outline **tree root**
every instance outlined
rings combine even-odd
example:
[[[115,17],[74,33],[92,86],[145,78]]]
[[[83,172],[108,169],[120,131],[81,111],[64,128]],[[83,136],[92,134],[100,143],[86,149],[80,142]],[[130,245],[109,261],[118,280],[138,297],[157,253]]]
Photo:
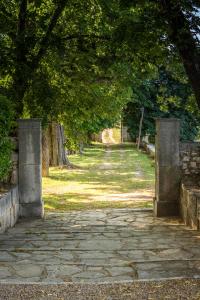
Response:
[[[76,165],[69,163],[71,164],[62,165],[64,166],[59,166],[60,169],[80,169],[80,167]]]

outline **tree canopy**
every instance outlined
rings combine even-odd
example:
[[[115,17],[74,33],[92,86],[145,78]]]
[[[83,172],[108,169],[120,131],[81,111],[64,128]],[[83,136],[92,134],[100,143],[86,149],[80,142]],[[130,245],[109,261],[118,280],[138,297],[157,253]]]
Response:
[[[127,126],[130,134],[134,140],[138,137],[138,129],[141,116],[141,108],[144,107],[144,119],[142,129],[142,136],[148,135],[153,139],[155,135],[155,119],[157,118],[172,117],[179,118],[181,122],[181,140],[194,140],[198,134],[200,117],[198,110],[190,110],[193,105],[193,98],[191,88],[188,83],[183,83],[173,78],[171,74],[165,68],[161,68],[157,76],[150,80],[146,80],[139,82],[133,86],[133,90],[132,99],[125,108],[123,116],[124,122]]]
[[[111,126],[118,120],[123,109],[134,95],[142,101],[141,88],[157,76],[162,66],[171,74],[171,81],[175,80],[182,87],[190,82],[191,89],[189,98],[186,90],[177,97],[171,96],[173,83],[162,81],[161,85],[156,91],[159,101],[158,110],[163,107],[169,106],[169,97],[177,102],[175,107],[190,105],[190,114],[197,111],[195,101],[190,101],[195,98],[197,104],[200,108],[200,84],[199,28],[200,22],[199,13],[200,5],[198,0],[133,0],[91,0],[87,1],[75,0],[14,0],[8,1],[0,0],[0,93],[8,97],[14,105],[15,111],[15,118],[27,116],[36,117],[42,117],[44,123],[53,120],[64,122],[69,136],[81,139],[90,133],[98,131],[106,126]],[[160,95],[161,86],[167,90]]]

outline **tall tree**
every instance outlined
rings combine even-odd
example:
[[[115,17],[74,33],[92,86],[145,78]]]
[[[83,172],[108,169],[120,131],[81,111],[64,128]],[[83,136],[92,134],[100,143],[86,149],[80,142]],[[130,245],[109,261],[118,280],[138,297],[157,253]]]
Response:
[[[21,116],[23,112],[23,99],[32,79],[34,73],[37,69],[48,48],[51,36],[66,5],[67,5],[67,1],[63,0],[55,1],[47,1],[48,10],[44,9],[44,3],[41,1],[34,1],[22,0],[18,1],[13,1],[7,4],[3,1],[0,2],[0,6],[1,26],[4,22],[3,31],[1,34],[7,34],[6,38],[8,49],[4,48],[11,54],[12,67],[9,74],[12,82],[11,87],[11,92],[12,96],[15,100],[17,115]],[[41,25],[37,29],[37,21]]]
[[[25,0],[18,1],[14,0],[7,2],[0,0],[0,53],[1,57],[0,82],[0,92],[9,91],[16,105],[17,115],[19,116],[27,112],[33,116],[42,115],[46,118],[59,118],[73,102],[75,109],[80,112],[78,105],[74,100],[78,90],[85,91],[84,101],[86,109],[88,107],[87,96],[94,92],[94,86],[97,93],[110,87],[121,88],[123,82],[125,89],[140,70],[140,76],[148,76],[155,66],[162,64],[170,65],[181,57],[192,86],[198,104],[200,104],[199,87],[199,41],[196,37],[199,32],[199,17],[196,13],[200,3],[196,0],[154,0],[150,1],[144,0],[108,0],[91,0],[87,1],[75,0],[33,0],[35,1]],[[105,92],[102,98],[110,93]]]
[[[135,140],[138,136],[138,130],[141,113],[140,109],[143,107],[145,111],[142,132],[142,136],[149,135],[154,138],[155,134],[155,118],[164,117],[175,117],[181,119],[181,140],[192,140],[198,136],[200,115],[198,110],[191,109],[190,103],[192,99],[192,91],[190,86],[188,83],[184,83],[179,80],[174,78],[163,66],[159,71],[158,75],[150,80],[143,80],[135,82],[133,86],[133,93],[131,102],[129,102],[124,112],[124,121],[128,127],[131,135]],[[194,104],[192,104],[193,108]]]
[[[169,65],[178,59],[182,62],[196,98],[197,103],[200,109],[200,41],[199,37],[200,31],[200,4],[198,0],[133,0],[114,0],[106,1],[102,0],[105,14],[107,14],[107,20],[113,28],[113,33],[112,37],[119,56],[120,49],[127,60],[130,60],[140,68],[142,73],[148,68],[148,64],[152,63],[158,66],[162,64]]]
[[[200,109],[200,41],[198,37],[200,33],[200,22],[199,13],[200,5],[199,1],[167,0],[160,0],[160,9],[161,15],[164,19],[166,23],[168,30],[167,30],[170,41],[175,45],[179,53],[191,84],[199,107]]]

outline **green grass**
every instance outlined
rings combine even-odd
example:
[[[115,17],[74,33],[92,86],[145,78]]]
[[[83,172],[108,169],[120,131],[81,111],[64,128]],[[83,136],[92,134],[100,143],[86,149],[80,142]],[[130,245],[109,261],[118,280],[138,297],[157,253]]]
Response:
[[[78,155],[70,156],[70,160],[77,168],[69,170],[68,169],[50,168],[50,177],[43,179],[43,198],[45,202],[45,208],[49,211],[63,211],[88,209],[111,208],[142,207],[152,207],[152,201],[154,186],[154,170],[153,161],[145,154],[136,150],[132,144],[126,144],[122,146],[118,145],[112,145],[107,150],[105,145],[97,144],[85,149],[84,155],[80,156]]]

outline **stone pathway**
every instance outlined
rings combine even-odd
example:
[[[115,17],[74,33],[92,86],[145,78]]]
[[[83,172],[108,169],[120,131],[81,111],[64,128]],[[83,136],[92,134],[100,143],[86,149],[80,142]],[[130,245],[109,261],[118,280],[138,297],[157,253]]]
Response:
[[[66,282],[85,283],[119,282],[146,279],[156,279],[180,277],[200,278],[200,234],[185,227],[178,219],[154,218],[152,212],[147,210],[120,209],[104,210],[47,214],[45,220],[37,220],[25,222],[19,222],[15,228],[11,229],[6,233],[0,235],[0,283],[62,283]]]

